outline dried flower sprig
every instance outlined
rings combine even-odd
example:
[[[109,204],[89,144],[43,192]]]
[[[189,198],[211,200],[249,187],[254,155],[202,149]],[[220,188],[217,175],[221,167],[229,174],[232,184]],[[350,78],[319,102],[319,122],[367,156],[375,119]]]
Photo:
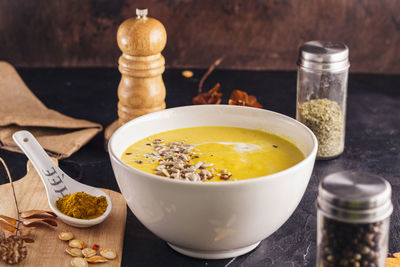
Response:
[[[43,225],[57,226],[56,216],[53,212],[40,210],[33,210],[20,212],[16,196],[14,185],[8,167],[1,157],[0,161],[5,169],[10,182],[10,186],[11,186],[17,214],[17,219],[4,215],[0,214],[0,258],[8,264],[15,264],[20,262],[27,257],[27,249],[24,243],[34,243],[33,239],[28,236],[35,227]],[[3,230],[5,230],[11,234],[7,239]]]
[[[218,65],[223,61],[224,57],[223,55],[222,57],[218,58],[209,68],[205,74],[204,74],[199,83],[198,90],[198,94],[200,94],[202,93],[202,89],[204,82],[207,78]]]
[[[212,72],[222,61],[224,57],[220,57],[211,65],[207,71],[200,80],[198,90],[198,95],[193,98],[192,101],[194,105],[209,104],[220,104],[222,96],[221,87],[219,83],[218,83],[211,89],[207,92],[202,92],[203,88],[202,88],[205,80]],[[237,105],[254,107],[258,108],[262,108],[262,105],[258,102],[256,97],[253,95],[249,95],[245,92],[240,90],[234,90],[231,95],[228,102],[229,105]]]
[[[245,92],[240,90],[234,90],[232,93],[228,102],[229,105],[234,105],[247,106],[259,108],[262,108],[262,105],[258,102],[256,97],[253,95],[249,95]]]
[[[219,104],[221,101],[222,93],[220,92],[221,88],[220,84],[218,82],[212,89],[207,92],[203,93],[201,93],[192,99],[193,104],[197,105],[206,104]]]

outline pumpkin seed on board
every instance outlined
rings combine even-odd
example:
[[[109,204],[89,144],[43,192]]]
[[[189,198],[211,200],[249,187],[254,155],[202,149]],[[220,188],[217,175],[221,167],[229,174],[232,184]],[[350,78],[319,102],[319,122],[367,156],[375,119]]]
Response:
[[[84,248],[84,244],[81,240],[75,239],[69,241],[69,246],[73,248],[77,248],[82,249]]]
[[[76,267],[88,267],[88,263],[84,258],[80,257],[73,257],[75,258],[71,259],[71,266]]]
[[[87,258],[89,258],[96,255],[96,251],[94,249],[90,248],[85,248],[82,250],[82,254]]]
[[[64,241],[68,241],[74,238],[74,237],[73,233],[66,231],[62,231],[61,233],[60,231],[58,238],[59,236],[59,239]]]
[[[82,250],[78,248],[75,248],[67,247],[65,250],[68,254],[74,257],[82,257],[83,253],[82,255]]]
[[[85,259],[89,262],[92,263],[98,263],[107,262],[108,260],[104,257],[96,255],[94,256],[93,256],[89,258]]]
[[[106,258],[111,260],[116,258],[117,256],[116,252],[113,251],[113,250],[106,248],[101,248],[99,252],[101,256],[105,257]]]

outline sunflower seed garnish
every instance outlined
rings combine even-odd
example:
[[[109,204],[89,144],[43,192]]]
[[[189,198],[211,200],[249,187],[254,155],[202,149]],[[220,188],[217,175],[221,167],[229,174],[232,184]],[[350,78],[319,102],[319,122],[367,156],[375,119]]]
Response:
[[[154,147],[154,151],[144,155],[151,163],[158,162],[158,166],[155,169],[155,174],[173,179],[196,181],[202,181],[209,180],[217,176],[224,180],[230,179],[233,175],[223,168],[218,174],[217,172],[217,168],[206,169],[215,165],[211,163],[200,161],[191,164],[191,159],[197,159],[201,154],[198,149],[196,149],[194,145],[186,144],[185,141],[177,142],[164,143],[164,141],[160,139],[155,139],[152,141],[150,140],[146,145]],[[141,160],[136,160],[137,163],[142,162]]]
[[[208,168],[213,166],[215,164],[211,163],[205,163],[200,167],[204,168]]]

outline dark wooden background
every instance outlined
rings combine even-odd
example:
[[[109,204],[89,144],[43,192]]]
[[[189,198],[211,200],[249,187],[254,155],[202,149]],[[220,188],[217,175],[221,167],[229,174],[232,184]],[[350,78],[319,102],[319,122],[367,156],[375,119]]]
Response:
[[[163,53],[166,57],[167,67],[192,68],[205,68],[222,55],[227,56],[220,68],[235,69],[274,70],[292,70],[296,68],[297,53],[299,45],[308,40],[319,39],[342,41],[350,47],[351,72],[400,73],[400,0],[225,0],[76,0],[0,0],[0,60],[6,60],[18,67],[115,67],[120,53],[115,38],[118,25],[127,18],[134,16],[136,7],[148,7],[150,16],[160,20],[166,26],[168,37],[167,46]]]

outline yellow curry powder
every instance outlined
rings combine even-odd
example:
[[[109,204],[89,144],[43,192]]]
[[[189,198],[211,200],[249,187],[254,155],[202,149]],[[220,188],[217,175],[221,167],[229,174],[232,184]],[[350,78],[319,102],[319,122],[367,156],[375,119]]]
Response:
[[[86,193],[82,192],[75,192],[77,193],[70,194],[58,199],[56,202],[57,209],[62,212],[62,213],[71,217],[82,219],[91,219],[96,218],[102,215],[106,211],[108,204],[105,196],[96,197]]]

